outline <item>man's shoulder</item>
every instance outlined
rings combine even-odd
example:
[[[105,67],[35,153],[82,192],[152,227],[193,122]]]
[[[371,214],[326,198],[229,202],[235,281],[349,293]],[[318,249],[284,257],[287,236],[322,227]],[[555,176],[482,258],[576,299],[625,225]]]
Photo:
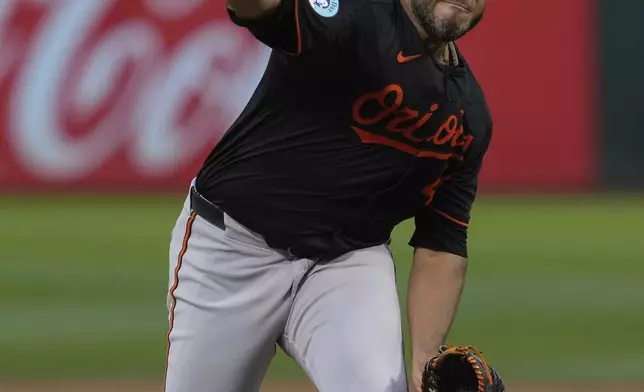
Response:
[[[356,32],[358,36],[368,40],[368,42],[360,41],[360,45],[370,47],[374,46],[379,47],[384,42],[388,42],[390,37],[396,34],[397,21],[400,15],[400,7],[399,0],[363,0],[364,12]]]
[[[359,9],[365,12],[365,8],[376,8],[382,10],[389,10],[393,14],[400,5],[399,2],[401,0],[336,0],[340,8],[344,7],[348,7],[351,9]],[[313,2],[317,0],[304,0],[307,1]]]
[[[468,86],[466,99],[467,101],[466,115],[468,119],[468,123],[470,127],[470,131],[478,142],[480,151],[484,154],[487,149],[492,138],[493,128],[493,115],[490,109],[483,86],[465,57],[459,49],[459,56],[463,62],[463,66],[467,69]]]
[[[477,78],[475,71],[468,61],[465,55],[457,48],[459,57],[463,63],[464,68],[465,67],[470,87],[468,93],[468,98],[470,102],[474,103],[479,106],[482,106],[489,114],[489,108],[487,102],[486,96],[482,85],[479,78]]]
[[[340,3],[345,2],[353,1],[355,6],[359,5],[362,9],[363,15],[367,15],[371,18],[366,18],[367,21],[375,19],[379,23],[386,19],[392,19],[396,16],[397,8],[399,5],[399,0],[339,0]]]
[[[377,11],[379,16],[385,16],[392,17],[396,15],[397,7],[399,7],[399,0],[368,0],[369,5],[373,10]]]

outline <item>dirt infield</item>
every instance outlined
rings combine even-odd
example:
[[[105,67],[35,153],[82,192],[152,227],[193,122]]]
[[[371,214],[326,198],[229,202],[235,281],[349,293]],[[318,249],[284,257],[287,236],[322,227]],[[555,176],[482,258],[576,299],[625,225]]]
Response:
[[[0,383],[0,391],[5,392],[162,392],[163,388],[159,383],[147,382],[96,382],[56,383],[34,383],[30,382],[14,383]],[[600,386],[591,384],[535,384],[531,385],[524,383],[508,383],[507,388],[509,392],[637,392],[644,392],[644,384],[638,385],[633,384],[617,385],[613,384]],[[305,382],[270,382],[262,388],[261,392],[317,392],[310,384]]]

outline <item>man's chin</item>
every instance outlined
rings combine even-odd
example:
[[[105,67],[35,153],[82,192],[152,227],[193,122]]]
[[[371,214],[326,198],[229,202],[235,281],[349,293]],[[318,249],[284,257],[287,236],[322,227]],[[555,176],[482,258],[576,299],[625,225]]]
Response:
[[[465,17],[472,12],[456,4],[444,1],[440,1],[435,4],[433,11],[436,18],[448,21],[451,21],[456,19]]]
[[[457,28],[453,26],[444,26],[433,25],[431,26],[426,26],[426,33],[432,38],[436,40],[444,42],[448,42],[455,41],[460,38],[465,34]]]

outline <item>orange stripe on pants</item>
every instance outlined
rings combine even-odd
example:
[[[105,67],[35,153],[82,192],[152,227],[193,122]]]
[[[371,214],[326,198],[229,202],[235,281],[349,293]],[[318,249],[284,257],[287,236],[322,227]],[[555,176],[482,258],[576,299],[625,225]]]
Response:
[[[181,268],[184,255],[187,251],[188,245],[192,230],[192,226],[196,217],[196,213],[192,212],[188,220],[187,220],[185,232],[183,239],[182,248],[180,252],[179,252],[177,264],[174,270],[174,283],[169,292],[171,299],[171,303],[169,323],[169,328],[166,337],[167,346],[166,357],[166,363],[164,375],[164,392],[167,379],[170,349],[170,335],[173,329],[174,323],[174,315],[177,301],[174,293],[179,284],[179,272]]]

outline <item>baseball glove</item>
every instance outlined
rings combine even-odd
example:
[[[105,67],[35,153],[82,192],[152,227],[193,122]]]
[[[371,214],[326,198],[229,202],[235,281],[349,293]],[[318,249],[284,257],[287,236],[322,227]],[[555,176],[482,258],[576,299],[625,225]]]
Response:
[[[439,355],[433,358],[426,364],[423,375],[422,386],[422,392],[505,392],[505,388],[496,371],[489,366],[480,351],[471,346],[461,347],[450,347],[442,346],[439,351]]]

